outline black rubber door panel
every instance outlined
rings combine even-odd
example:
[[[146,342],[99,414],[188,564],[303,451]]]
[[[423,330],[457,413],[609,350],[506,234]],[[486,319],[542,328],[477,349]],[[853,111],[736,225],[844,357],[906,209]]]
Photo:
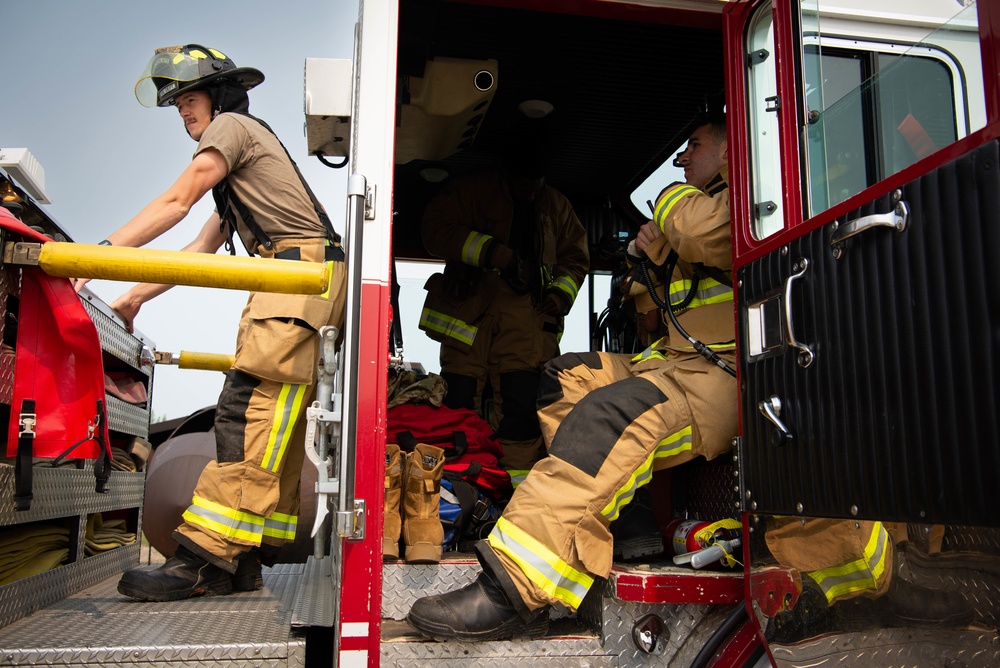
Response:
[[[841,218],[740,269],[738,274],[744,442],[740,448],[741,495],[746,510],[773,514],[869,518],[914,522],[1000,526],[1000,171],[996,141],[980,147]]]

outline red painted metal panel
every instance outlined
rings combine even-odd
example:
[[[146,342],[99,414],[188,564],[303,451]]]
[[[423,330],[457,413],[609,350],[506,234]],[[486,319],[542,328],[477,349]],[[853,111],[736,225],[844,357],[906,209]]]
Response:
[[[366,500],[365,540],[357,542],[344,541],[340,625],[366,623],[369,631],[367,638],[360,639],[356,636],[343,637],[340,650],[367,649],[369,665],[378,666],[381,613],[382,539],[382,510],[384,503],[385,416],[387,401],[387,383],[390,292],[387,283],[366,283],[362,284],[359,332],[358,390],[356,398],[357,424],[355,498]]]
[[[746,666],[749,661],[763,644],[763,640],[759,637],[756,623],[752,620],[748,620],[721,646],[714,656],[714,661],[709,665],[721,668],[728,667]]]
[[[610,577],[616,597],[623,601],[650,603],[691,604],[731,604],[744,600],[744,584],[742,572],[673,571],[667,572],[633,571],[614,568]]]
[[[801,578],[796,570],[784,567],[775,566],[755,570],[750,577],[750,587],[752,599],[767,617],[774,617],[777,613],[793,608],[801,592]]]

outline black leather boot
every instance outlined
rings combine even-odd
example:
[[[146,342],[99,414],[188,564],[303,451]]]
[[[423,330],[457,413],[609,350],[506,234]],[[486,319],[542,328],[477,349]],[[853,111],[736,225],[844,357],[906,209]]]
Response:
[[[664,541],[654,514],[651,494],[648,487],[641,487],[636,492],[632,501],[622,508],[617,520],[609,525],[613,538],[613,559],[621,561],[630,561],[662,555],[665,550]]]
[[[119,593],[142,601],[171,601],[200,596],[225,595],[233,591],[232,575],[220,568],[211,564],[183,546],[179,546],[174,556],[156,569],[136,568],[124,573],[118,585]]]
[[[421,598],[414,603],[406,620],[422,634],[435,640],[485,641],[507,639],[518,637],[536,638],[545,635],[548,627],[548,608],[537,611],[530,621],[525,621],[515,609],[506,594],[488,571],[484,570],[476,581],[465,587],[448,593]]]
[[[926,627],[947,626],[962,626],[973,622],[975,610],[958,591],[930,589],[915,584],[905,580],[896,572],[886,596],[892,613],[901,624]]]
[[[232,587],[234,591],[239,592],[255,591],[261,589],[263,585],[261,554],[259,549],[253,548],[237,557],[237,571],[232,577]]]

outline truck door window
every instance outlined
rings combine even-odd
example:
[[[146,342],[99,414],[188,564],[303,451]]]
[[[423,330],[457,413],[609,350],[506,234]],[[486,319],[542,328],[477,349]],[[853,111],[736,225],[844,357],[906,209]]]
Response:
[[[815,215],[841,202],[984,125],[985,112],[975,6],[955,7],[957,15],[930,17],[922,7],[920,16],[910,15],[910,3],[895,0],[891,23],[858,7],[844,7],[853,0],[803,3],[801,20],[803,96],[805,100],[804,161],[808,171],[807,216]],[[951,12],[952,4],[938,3],[940,9]]]
[[[756,239],[762,239],[782,229],[781,165],[778,134],[776,64],[771,5],[766,4],[757,10],[750,22],[746,37],[748,114],[749,126],[749,142],[753,215],[753,233]]]

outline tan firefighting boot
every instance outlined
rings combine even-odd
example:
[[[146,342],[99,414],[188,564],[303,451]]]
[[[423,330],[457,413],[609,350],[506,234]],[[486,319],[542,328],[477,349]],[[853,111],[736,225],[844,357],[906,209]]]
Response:
[[[420,443],[407,455],[403,482],[403,531],[406,561],[418,563],[436,563],[440,561],[443,549],[444,533],[440,518],[440,484],[445,456],[442,448]]]
[[[397,444],[386,444],[386,453],[385,486],[383,549],[383,560],[399,559],[399,540],[401,535],[402,519],[400,506],[402,486],[402,465],[403,457]]]

